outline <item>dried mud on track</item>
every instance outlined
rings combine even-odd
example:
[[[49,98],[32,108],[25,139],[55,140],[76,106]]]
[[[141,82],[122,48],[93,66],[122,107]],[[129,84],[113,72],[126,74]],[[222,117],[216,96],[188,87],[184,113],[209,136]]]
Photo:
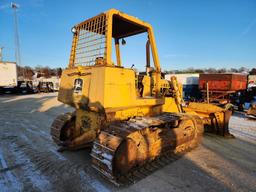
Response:
[[[12,96],[5,95],[0,97],[0,191],[113,191],[224,191],[254,191],[256,184],[256,121],[249,120],[244,118],[243,114],[237,113],[233,116],[230,123],[231,131],[236,137],[236,139],[226,139],[211,135],[205,135],[201,146],[158,170],[135,183],[128,186],[116,187],[100,176],[90,165],[90,149],[87,149],[74,152],[68,152],[58,153],[56,145],[52,141],[49,134],[52,121],[58,114],[74,110],[58,102],[56,98],[56,93],[49,94],[40,94],[34,95]]]

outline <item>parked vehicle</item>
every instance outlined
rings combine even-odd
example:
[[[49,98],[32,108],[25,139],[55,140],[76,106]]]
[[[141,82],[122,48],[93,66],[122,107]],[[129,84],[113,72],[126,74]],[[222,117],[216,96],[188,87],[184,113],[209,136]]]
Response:
[[[3,93],[5,92],[5,89],[11,89],[15,87],[17,87],[17,70],[16,63],[12,62],[0,62],[0,92]]]
[[[180,84],[182,84],[183,94],[183,99],[187,101],[193,101],[197,100],[201,98],[201,93],[198,87],[199,81],[199,73],[188,73],[186,74],[166,74],[165,77],[166,80],[170,80],[172,76],[175,76]]]
[[[0,93],[19,93],[23,94],[28,93],[34,93],[35,91],[33,88],[32,81],[30,80],[18,80],[17,73],[17,66],[15,62],[0,62]]]
[[[51,82],[39,82],[38,87],[38,92],[45,92],[46,93],[55,91],[54,90],[54,84]]]

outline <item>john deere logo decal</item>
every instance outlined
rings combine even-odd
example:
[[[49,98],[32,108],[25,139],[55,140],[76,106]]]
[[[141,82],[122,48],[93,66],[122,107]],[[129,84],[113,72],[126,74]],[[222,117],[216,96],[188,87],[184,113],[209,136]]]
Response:
[[[83,84],[83,80],[79,78],[77,79],[75,79],[74,84],[74,93],[81,93],[82,91]]]

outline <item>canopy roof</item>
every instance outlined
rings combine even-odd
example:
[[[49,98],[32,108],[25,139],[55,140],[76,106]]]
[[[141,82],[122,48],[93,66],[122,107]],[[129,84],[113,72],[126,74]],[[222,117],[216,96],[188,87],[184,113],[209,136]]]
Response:
[[[105,35],[106,29],[105,31],[106,25],[107,25],[111,23],[112,25],[112,37],[115,38],[122,38],[134,35],[141,33],[146,32],[148,27],[150,27],[151,26],[147,23],[142,21],[137,18],[133,17],[114,9],[110,9],[104,13],[102,13],[79,24],[75,26],[78,30],[81,29],[90,31],[96,33]],[[91,28],[89,24],[93,22],[97,22],[99,27],[105,28],[102,30],[97,30],[97,28]],[[112,22],[108,22],[109,19],[112,19]]]

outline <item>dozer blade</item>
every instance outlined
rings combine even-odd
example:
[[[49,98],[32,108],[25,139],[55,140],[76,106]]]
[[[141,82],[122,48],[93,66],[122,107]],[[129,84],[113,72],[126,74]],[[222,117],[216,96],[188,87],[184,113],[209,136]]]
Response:
[[[248,110],[246,114],[247,117],[251,119],[256,119],[256,104],[253,104]]]
[[[202,118],[204,124],[205,132],[208,132],[223,136],[224,137],[229,137],[233,138],[234,137],[229,131],[229,121],[232,114],[232,111],[224,109],[215,105],[211,104],[202,103],[191,102],[188,106],[183,109],[188,113],[192,114],[196,114]]]

